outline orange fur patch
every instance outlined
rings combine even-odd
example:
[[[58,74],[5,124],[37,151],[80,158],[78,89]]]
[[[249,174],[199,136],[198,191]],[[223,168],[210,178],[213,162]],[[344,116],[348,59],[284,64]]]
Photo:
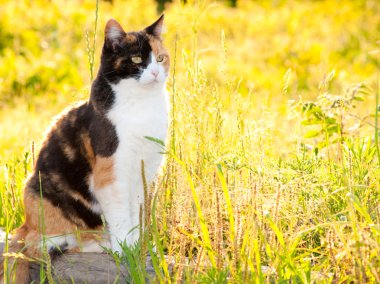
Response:
[[[166,72],[168,72],[170,64],[170,59],[169,54],[163,45],[161,40],[155,37],[148,35],[149,39],[149,43],[152,49],[152,50],[156,57],[159,55],[163,55],[166,57],[166,61],[163,64]]]
[[[29,230],[34,230],[37,232],[41,233],[41,224],[44,224],[44,233],[47,235],[57,235],[66,234],[73,231],[78,229],[78,225],[82,228],[87,228],[83,221],[79,219],[74,221],[78,224],[75,224],[68,220],[62,215],[62,211],[57,207],[53,206],[48,200],[44,199],[40,200],[40,198],[32,193],[29,193],[27,188],[24,197],[24,202],[26,210],[26,217],[25,224]]]
[[[26,211],[26,217],[25,222],[22,227],[19,228],[17,232],[23,232],[22,237],[18,240],[26,244],[25,254],[30,257],[39,257],[41,252],[40,246],[41,236],[43,234],[49,237],[56,236],[60,236],[70,234],[74,234],[79,242],[91,240],[99,241],[104,238],[103,227],[101,226],[98,227],[89,231],[85,223],[79,219],[75,220],[75,224],[64,217],[61,210],[57,207],[53,206],[47,199],[41,199],[26,189],[24,200]]]
[[[119,69],[121,66],[121,65],[125,58],[123,57],[119,58],[118,58],[115,63],[115,69]]]
[[[101,189],[108,185],[113,183],[115,179],[114,172],[114,162],[112,158],[108,157],[106,157],[96,156],[96,161],[94,166],[93,171],[94,189],[97,190]]]
[[[131,34],[127,34],[125,38],[126,41],[132,43],[137,41],[137,37],[135,35]]]
[[[82,136],[81,137],[83,144],[85,152],[86,155],[92,169],[95,163],[95,155],[92,147],[90,138],[88,134],[89,133],[84,133],[80,135]]]

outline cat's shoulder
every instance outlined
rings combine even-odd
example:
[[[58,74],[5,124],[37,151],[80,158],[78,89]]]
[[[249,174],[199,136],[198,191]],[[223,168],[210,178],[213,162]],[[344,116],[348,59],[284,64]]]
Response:
[[[53,153],[62,150],[71,161],[73,158],[73,152],[75,152],[73,148],[77,147],[78,137],[85,135],[88,131],[93,116],[93,111],[87,101],[80,101],[69,106],[53,118],[50,125],[45,132],[42,148],[42,152],[47,153]]]
[[[57,115],[53,117],[52,124],[52,128],[56,127],[63,123],[64,124],[69,124],[74,126],[76,124],[87,120],[91,120],[94,115],[93,108],[88,101],[77,101],[79,102],[72,103]]]

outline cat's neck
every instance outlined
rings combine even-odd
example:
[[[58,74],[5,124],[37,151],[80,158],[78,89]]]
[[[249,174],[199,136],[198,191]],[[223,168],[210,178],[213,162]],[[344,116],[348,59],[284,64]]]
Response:
[[[165,92],[165,82],[156,82],[149,84],[145,85],[139,84],[136,80],[132,79],[124,79],[115,84],[111,84],[111,88],[118,97],[123,97],[120,99],[131,100],[143,100],[151,97],[155,97],[159,96]]]
[[[155,98],[165,100],[165,96],[166,92],[165,87],[165,82],[155,82],[151,84],[144,85],[140,84],[134,79],[123,79],[116,83],[109,82],[104,76],[98,75],[92,84],[90,102],[94,107],[97,110],[104,114],[111,109],[116,101],[119,103],[124,104],[132,103],[138,101]]]
[[[93,106],[95,110],[102,114],[104,114],[111,108],[114,103],[115,99],[115,97],[114,93],[110,84],[106,78],[100,74],[99,74],[93,82],[91,87],[90,100],[89,100],[91,105]]]

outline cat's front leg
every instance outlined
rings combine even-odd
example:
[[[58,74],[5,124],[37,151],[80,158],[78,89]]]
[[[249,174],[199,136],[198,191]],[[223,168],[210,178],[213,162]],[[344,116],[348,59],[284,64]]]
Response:
[[[121,245],[125,244],[128,245],[133,245],[138,241],[139,237],[139,210],[130,210],[133,208],[127,208],[124,206],[120,206],[120,207],[116,205],[115,208],[109,209],[104,214],[107,221],[110,235],[111,243],[112,250],[120,252],[122,251]]]
[[[95,195],[100,205],[107,224],[110,235],[111,245],[112,250],[120,252],[122,251],[120,244],[125,242],[128,246],[134,244],[139,240],[139,223],[140,205],[142,203],[137,192],[128,192],[122,187],[114,184],[103,188],[94,190]]]

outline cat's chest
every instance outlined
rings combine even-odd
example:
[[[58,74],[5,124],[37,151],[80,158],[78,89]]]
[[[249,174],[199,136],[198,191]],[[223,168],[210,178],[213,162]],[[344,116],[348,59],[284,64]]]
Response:
[[[114,105],[109,111],[107,115],[108,118],[114,126],[120,142],[128,144],[137,140],[143,143],[148,139],[144,137],[148,136],[164,140],[165,138],[168,125],[168,115],[165,90],[160,93],[156,93],[152,96],[138,97],[134,97],[130,98],[126,97],[119,98]]]
[[[136,178],[136,182],[140,182],[141,161],[144,160],[147,180],[151,181],[153,180],[162,161],[162,149],[160,145],[146,138],[151,137],[158,139],[164,142],[166,139],[168,124],[168,113],[166,95],[164,90],[161,92],[156,92],[148,96],[139,97],[135,96],[120,96],[108,113],[107,116],[115,128],[118,140],[118,145],[114,157],[116,175],[119,181],[128,180]]]

